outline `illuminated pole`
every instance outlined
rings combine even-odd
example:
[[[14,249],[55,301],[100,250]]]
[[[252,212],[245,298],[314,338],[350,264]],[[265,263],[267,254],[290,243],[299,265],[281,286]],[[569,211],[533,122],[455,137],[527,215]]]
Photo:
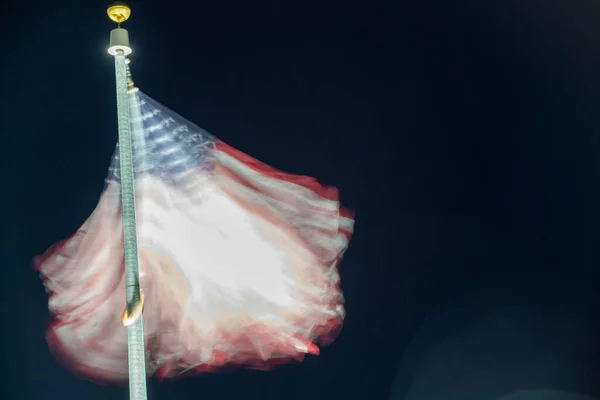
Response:
[[[111,31],[109,52],[115,59],[119,149],[121,197],[124,246],[126,305],[123,315],[123,322],[128,332],[128,355],[130,400],[147,400],[146,387],[145,356],[142,314],[143,302],[139,281],[138,254],[135,211],[135,196],[130,114],[130,108],[128,96],[128,62],[126,58],[132,51],[129,45],[129,39],[127,30],[121,28],[120,24],[129,18],[131,11],[124,3],[116,3],[108,8],[107,12],[111,20],[117,23],[118,27]]]

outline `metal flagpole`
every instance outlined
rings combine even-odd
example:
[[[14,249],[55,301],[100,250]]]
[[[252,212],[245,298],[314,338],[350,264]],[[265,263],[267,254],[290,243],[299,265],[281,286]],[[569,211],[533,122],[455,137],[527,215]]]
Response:
[[[124,247],[126,299],[126,306],[123,315],[123,324],[127,326],[128,336],[128,355],[130,400],[147,400],[146,386],[145,355],[142,314],[143,300],[139,282],[138,253],[136,230],[134,172],[133,168],[130,111],[128,96],[128,74],[127,57],[132,51],[129,45],[129,39],[127,30],[121,28],[120,24],[128,19],[131,13],[131,9],[122,3],[116,3],[108,8],[107,12],[111,20],[117,23],[118,27],[111,31],[109,53],[114,56],[115,63],[117,104],[121,194]]]

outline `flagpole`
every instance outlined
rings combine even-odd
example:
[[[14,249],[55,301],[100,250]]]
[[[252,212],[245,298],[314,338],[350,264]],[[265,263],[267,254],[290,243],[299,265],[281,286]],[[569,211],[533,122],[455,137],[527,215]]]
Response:
[[[115,64],[118,126],[121,194],[124,248],[126,303],[125,310],[123,314],[123,323],[127,326],[128,341],[129,388],[131,400],[147,400],[146,386],[145,351],[142,316],[143,300],[139,282],[138,250],[137,243],[135,209],[135,194],[131,131],[130,110],[128,98],[128,61],[126,57],[133,52],[129,45],[129,39],[127,30],[121,28],[120,24],[129,18],[131,11],[129,7],[122,3],[115,3],[108,8],[107,12],[111,20],[117,23],[118,27],[111,31],[109,53],[114,56]]]

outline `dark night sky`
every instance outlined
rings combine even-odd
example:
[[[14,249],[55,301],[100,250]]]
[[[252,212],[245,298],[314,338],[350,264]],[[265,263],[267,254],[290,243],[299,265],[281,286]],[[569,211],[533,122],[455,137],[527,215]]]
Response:
[[[599,232],[600,210],[600,3],[581,0],[438,0],[371,2],[350,0],[177,2],[137,1],[127,25],[133,45],[132,70],[134,81],[144,92],[237,148],[279,169],[313,176],[340,189],[343,202],[356,210],[356,232],[341,268],[348,315],[342,335],[318,357],[267,373],[243,371],[202,376],[165,384],[150,382],[150,399],[292,399],[495,400],[521,389],[549,389],[600,397]],[[30,267],[32,257],[77,229],[96,206],[117,135],[113,59],[105,52],[112,24],[105,15],[105,1],[34,1],[5,4],[0,12],[0,114],[4,173],[2,239],[2,374],[1,399],[126,399],[126,388],[101,386],[77,378],[51,358],[44,337],[48,301],[37,275]]]

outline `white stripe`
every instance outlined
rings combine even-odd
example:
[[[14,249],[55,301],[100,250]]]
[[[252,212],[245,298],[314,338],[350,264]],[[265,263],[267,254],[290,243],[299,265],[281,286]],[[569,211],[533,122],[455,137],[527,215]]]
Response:
[[[248,167],[242,162],[222,151],[217,150],[212,152],[217,161],[229,169],[253,182],[257,183],[272,190],[289,193],[304,201],[313,207],[336,211],[339,209],[339,202],[329,200],[321,196],[309,189],[299,185],[286,181],[268,177]]]
[[[325,218],[313,217],[307,213],[296,212],[296,215],[288,210],[290,206],[278,200],[264,196],[235,181],[227,177],[219,177],[229,190],[233,191],[235,195],[240,197],[245,201],[262,206],[275,215],[280,216],[292,224],[298,233],[306,240],[314,246],[323,250],[325,253],[321,255],[324,261],[329,262],[338,258],[341,252],[348,245],[348,240],[346,236],[338,232],[338,225],[339,217],[334,212]]]
[[[243,198],[243,199],[265,207],[270,211],[277,215],[281,216],[293,223],[298,227],[311,227],[315,229],[329,229],[336,233],[339,227],[339,216],[334,212],[329,212],[326,214],[320,214],[325,218],[305,217],[310,216],[307,212],[300,208],[274,198],[260,194],[240,183],[226,176],[219,177],[227,186],[232,189],[233,193]]]
[[[353,219],[345,217],[340,217],[339,222],[340,228],[348,232],[353,232],[354,226],[355,221]]]

